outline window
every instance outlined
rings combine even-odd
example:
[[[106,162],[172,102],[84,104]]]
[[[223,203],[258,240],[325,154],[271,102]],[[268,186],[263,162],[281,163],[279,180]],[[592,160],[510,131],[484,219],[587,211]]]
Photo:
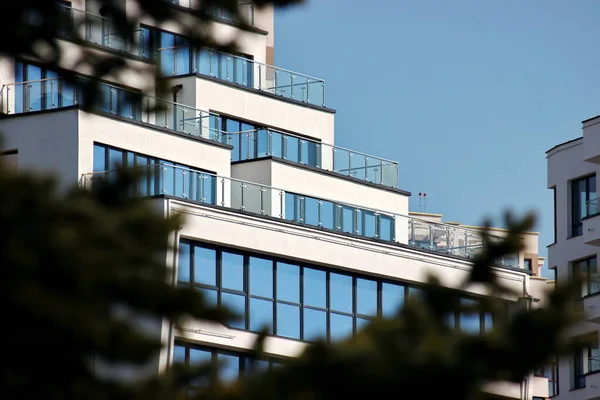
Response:
[[[589,215],[589,202],[596,199],[596,175],[591,175],[583,178],[571,181],[571,236],[578,236],[582,234],[582,227],[583,229],[582,219]]]
[[[222,124],[224,133],[222,137],[223,142],[233,146],[232,155],[232,161],[239,161],[256,158],[272,156],[310,166],[320,167],[320,143],[307,139],[265,128],[252,123],[246,122],[228,117],[222,117]]]
[[[573,368],[573,377],[572,388],[575,389],[586,387],[586,375],[599,372],[600,370],[600,349],[596,339],[594,344],[588,347],[581,349],[576,349],[573,354],[572,358]]]
[[[76,98],[76,94],[74,88],[58,78],[58,73],[38,66],[21,62],[16,62],[15,67],[15,113],[19,113],[51,109],[73,105],[77,103]]]
[[[535,372],[536,376],[546,377],[548,380],[548,396],[551,397],[555,396],[559,394],[558,369],[558,360],[553,362],[546,365]]]
[[[188,396],[195,395],[200,390],[211,386],[216,381],[224,382],[237,379],[242,376],[250,375],[255,371],[270,369],[275,367],[281,362],[271,359],[266,360],[260,359],[256,359],[245,353],[224,350],[216,348],[191,344],[180,341],[175,341],[173,349],[173,363],[195,366],[206,364],[221,365],[216,376],[207,376],[201,377],[195,380],[188,389]]]
[[[598,274],[597,258],[596,256],[573,262],[572,263],[572,270],[573,276],[577,276],[583,279],[581,291],[581,298],[597,294],[600,292],[600,280]]]
[[[273,257],[245,253],[222,247],[217,247],[183,239],[179,244],[178,286],[191,286],[202,293],[214,303],[227,306],[239,315],[240,319],[228,323],[231,327],[256,331],[266,326],[269,333],[278,336],[308,341],[321,338],[331,341],[339,340],[353,335],[378,316],[391,317],[401,308],[407,295],[420,294],[419,288],[357,274],[351,274]],[[492,327],[492,315],[473,308],[470,312],[460,313],[452,317],[457,327],[471,334],[478,334]],[[464,299],[465,304],[478,305],[475,300]]]
[[[357,235],[389,241],[394,241],[394,221],[393,217],[387,215],[375,213],[369,210],[339,204],[292,193],[286,191],[285,196],[285,219],[296,222]]]
[[[60,78],[57,72],[22,62],[17,62],[15,68],[15,113],[21,113],[60,108],[82,103],[84,99],[82,91],[78,85],[71,85]],[[99,96],[93,106],[95,110],[111,115],[141,121],[141,97],[140,93],[128,90],[112,85],[101,83],[99,87]],[[79,82],[83,82],[85,78],[78,78]]]
[[[529,258],[525,258],[524,261],[524,268],[526,271],[533,272],[532,261],[533,260]]]
[[[93,153],[93,167],[98,176],[110,179],[114,176],[114,171],[119,165],[126,168],[138,168],[147,175],[141,178],[138,184],[138,195],[149,196],[164,194],[216,205],[216,177],[209,172],[193,170],[188,166],[167,161],[97,143],[95,143]]]

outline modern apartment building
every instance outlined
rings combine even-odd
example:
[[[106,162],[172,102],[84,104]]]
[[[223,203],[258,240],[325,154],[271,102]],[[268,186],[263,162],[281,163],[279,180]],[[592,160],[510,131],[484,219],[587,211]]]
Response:
[[[259,10],[247,2],[239,4],[251,27],[243,29],[225,14],[217,13],[209,28],[218,36],[238,38],[239,55],[193,47],[176,25],[165,26],[143,17],[136,44],[125,43],[115,35],[110,21],[101,17],[95,1],[76,0],[59,4],[87,42],[76,43],[66,34],[60,45],[75,57],[83,46],[100,54],[121,54],[137,72],[109,78],[103,86],[104,100],[83,112],[79,87],[65,83],[57,72],[39,67],[35,59],[3,57],[0,63],[0,129],[6,136],[1,155],[17,168],[58,174],[63,185],[92,185],[94,180],[109,176],[116,165],[139,168],[149,173],[138,189],[163,215],[182,214],[187,222],[168,239],[177,250],[164,256],[165,264],[172,272],[172,284],[195,287],[216,303],[227,305],[245,318],[228,326],[190,320],[178,331],[168,320],[146,326],[168,345],[149,370],[158,374],[175,361],[193,363],[209,360],[226,362],[219,379],[229,379],[244,373],[249,350],[253,345],[257,329],[266,324],[271,328],[265,351],[272,358],[264,367],[270,367],[297,355],[318,336],[334,341],[353,334],[375,317],[392,315],[409,295],[417,294],[428,274],[436,273],[445,286],[458,288],[469,273],[472,256],[482,249],[480,229],[445,223],[430,217],[408,213],[409,192],[402,189],[397,162],[336,146],[334,125],[335,111],[327,102],[325,81],[274,65],[274,11],[268,8]],[[502,283],[521,294],[504,299],[512,306],[522,297],[542,299],[546,282],[536,278],[537,244],[526,252],[500,261],[495,268]],[[488,389],[509,399],[548,398],[548,379],[533,374],[521,384],[497,382]],[[483,313],[479,315],[455,315],[454,326],[477,335],[494,325],[493,316]],[[166,97],[156,93],[149,83],[156,72],[173,89]],[[194,2],[170,1],[184,19]],[[488,294],[475,286],[463,296],[468,303]],[[66,57],[62,65],[86,77],[86,71]],[[129,2],[125,2],[128,12],[136,12]],[[525,268],[527,258],[532,267]]]
[[[557,398],[579,400],[600,398],[600,349],[598,339],[600,327],[600,285],[597,262],[600,243],[600,216],[597,196],[596,177],[600,169],[600,116],[583,121],[583,136],[560,144],[547,151],[548,175],[548,188],[552,190],[554,195],[554,242],[548,246],[548,266],[554,269],[557,282],[579,275],[589,280],[581,288],[581,299],[582,307],[585,312],[585,322],[572,330],[571,334],[575,337],[586,337],[592,340],[593,345],[561,359],[558,366],[558,374],[561,390]]]

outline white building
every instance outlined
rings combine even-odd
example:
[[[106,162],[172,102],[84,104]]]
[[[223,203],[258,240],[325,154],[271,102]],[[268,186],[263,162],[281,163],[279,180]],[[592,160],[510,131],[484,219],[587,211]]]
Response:
[[[101,18],[93,1],[75,0],[64,9],[86,36],[87,45],[99,54],[120,51],[137,73],[114,77],[104,86],[105,100],[86,113],[78,108],[79,91],[65,84],[56,72],[37,67],[36,60],[4,57],[0,64],[0,130],[6,135],[2,155],[17,168],[57,173],[65,186],[79,182],[87,186],[120,163],[152,172],[140,185],[139,194],[150,197],[159,213],[184,215],[187,223],[169,239],[179,250],[165,256],[165,264],[173,270],[173,284],[192,285],[217,302],[224,304],[244,315],[244,320],[225,327],[194,320],[178,331],[167,321],[152,328],[168,345],[152,368],[156,373],[167,368],[173,360],[197,361],[218,358],[228,361],[222,379],[244,373],[246,353],[256,338],[255,330],[267,323],[272,329],[265,348],[275,364],[298,354],[315,337],[323,336],[333,341],[352,334],[375,316],[392,314],[410,293],[416,293],[428,274],[434,272],[448,287],[458,287],[470,271],[470,257],[482,248],[478,230],[409,215],[407,193],[398,180],[398,163],[335,146],[334,111],[326,101],[325,81],[270,65],[274,62],[273,9],[258,11],[248,3],[240,6],[254,28],[244,30],[221,14],[210,25],[217,36],[230,37],[237,34],[241,54],[231,55],[191,47],[175,26],[159,26],[146,18],[139,27],[139,45],[126,45],[110,31],[111,22]],[[526,257],[520,254],[495,267],[503,284],[527,295],[540,298],[545,281],[533,277],[523,266]],[[524,399],[549,396],[547,379],[531,375],[522,385],[505,383],[489,388],[507,398]],[[477,334],[493,325],[493,318],[488,314],[476,316],[456,315],[455,325]],[[148,83],[156,67],[173,90],[168,97],[157,98]],[[81,46],[65,37],[62,47],[77,56]],[[474,301],[487,293],[475,287],[463,296]],[[61,65],[86,75],[69,57]],[[189,3],[173,1],[184,19]],[[161,111],[148,111],[147,106],[162,105]],[[127,12],[136,12],[127,2]]]
[[[547,151],[548,167],[548,188],[553,189],[555,214],[554,231],[554,243],[548,246],[548,267],[554,269],[557,282],[568,279],[575,274],[581,274],[590,281],[582,286],[581,301],[586,315],[584,323],[572,330],[571,334],[575,336],[590,337],[594,344],[588,348],[561,359],[558,366],[558,379],[560,383],[560,392],[556,399],[570,399],[577,400],[600,398],[600,351],[598,340],[600,317],[600,283],[598,276],[597,260],[600,243],[600,223],[596,184],[596,176],[600,169],[600,116],[583,121],[583,136],[558,145]]]

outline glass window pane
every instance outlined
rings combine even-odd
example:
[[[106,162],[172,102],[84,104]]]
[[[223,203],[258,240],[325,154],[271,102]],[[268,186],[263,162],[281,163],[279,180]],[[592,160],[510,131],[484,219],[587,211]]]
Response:
[[[405,286],[389,283],[382,283],[382,313],[383,317],[391,317],[397,314],[404,301]]]
[[[113,170],[122,165],[123,163],[123,152],[120,150],[109,148],[109,164],[108,168],[109,170]]]
[[[190,365],[192,365],[196,366],[205,364],[211,362],[211,353],[210,351],[192,348],[190,348],[189,357],[190,357],[189,361]]]
[[[359,314],[375,316],[377,315],[377,282],[373,280],[370,280],[358,278],[357,281],[357,289],[356,287],[357,298],[356,300],[357,308],[356,312]]]
[[[261,258],[254,257],[250,257],[249,262],[249,278],[250,294],[269,298],[273,298],[273,261]]]
[[[300,307],[279,303],[277,305],[277,335],[296,339],[300,339]]]
[[[178,276],[178,282],[190,282],[190,243],[180,242],[179,251]]]
[[[351,276],[334,273],[330,273],[330,309],[343,312],[352,313],[352,278]]]
[[[484,315],[484,329],[487,331],[492,329],[493,327],[493,318],[491,313],[487,312]]]
[[[234,321],[229,321],[229,324],[231,327],[243,329],[245,328],[245,296],[222,292],[221,295],[221,301],[222,305],[237,314],[240,317]]]
[[[303,272],[303,299],[304,305],[314,306],[315,307],[326,308],[326,275],[325,271],[318,270],[304,267]]]
[[[355,208],[347,206],[341,206],[341,229],[343,232],[352,234],[356,232],[354,232],[354,220]]]
[[[286,152],[285,151],[284,157],[285,159],[296,162],[299,162],[299,138],[285,135],[284,138],[284,144]]]
[[[196,283],[201,283],[213,286],[216,286],[216,250],[198,246],[194,246],[194,279]]]
[[[334,213],[335,205],[331,202],[327,201],[323,201],[321,207],[321,222],[323,227],[329,229],[335,229],[335,211]]]
[[[289,264],[282,262],[277,262],[277,299],[296,303],[300,303],[300,267],[297,265]]]
[[[243,274],[243,256],[238,254],[222,252],[222,260],[221,284],[223,288],[241,291],[244,291],[243,281],[244,283]]]
[[[101,172],[107,170],[105,157],[106,155],[106,147],[100,145],[94,144],[93,153],[93,172]]]
[[[286,192],[285,195],[285,219],[290,221],[294,221],[298,222],[301,217],[300,213],[299,200],[298,196],[292,193]]]
[[[315,340],[319,338],[325,338],[327,330],[326,321],[326,312],[322,311],[305,308],[303,311],[304,320],[303,323],[304,330],[303,335],[303,339],[307,341]]]
[[[383,240],[391,241],[392,240],[394,235],[393,231],[394,227],[393,224],[393,220],[391,217],[387,216],[381,215],[379,221],[380,221],[379,232],[379,238]]]
[[[357,332],[358,332],[364,329],[371,321],[372,320],[361,318],[357,318],[356,321],[357,328]]]
[[[319,202],[317,199],[309,197],[305,197],[304,202],[304,220],[305,224],[313,226],[318,226],[319,222]]]
[[[460,329],[464,332],[474,334],[478,334],[481,332],[480,313],[478,312],[473,312],[461,311],[459,318]],[[469,299],[461,299],[462,304],[469,307],[477,305],[477,301]]]
[[[178,345],[174,345],[173,356],[173,363],[184,363],[185,361],[185,347],[183,346]]]
[[[333,313],[330,313],[330,340],[333,341],[339,340],[347,338],[351,336],[353,332],[353,321],[352,317]]]
[[[273,326],[273,302],[271,301],[253,298],[250,298],[250,308],[249,312],[250,322],[250,330],[257,331],[268,325],[268,332],[271,333],[273,332],[272,324]]]
[[[217,354],[217,358],[219,365],[219,380],[225,382],[236,380],[240,377],[240,360],[239,356],[230,355],[224,354]]]
[[[203,295],[209,306],[216,306],[217,302],[218,292],[215,290],[204,288],[195,287],[195,289],[199,291]]]

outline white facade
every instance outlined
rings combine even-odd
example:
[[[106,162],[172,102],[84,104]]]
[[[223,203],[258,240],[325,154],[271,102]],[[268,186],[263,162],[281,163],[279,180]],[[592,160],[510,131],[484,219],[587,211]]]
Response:
[[[0,129],[6,137],[1,154],[17,169],[57,174],[64,188],[77,182],[87,186],[120,163],[147,169],[152,175],[140,185],[140,194],[150,196],[159,213],[184,215],[186,224],[169,239],[178,251],[166,255],[165,264],[172,269],[173,284],[189,284],[245,315],[239,326],[217,326],[201,321],[190,321],[178,332],[168,322],[147,324],[167,345],[152,369],[160,373],[174,360],[190,359],[190,353],[226,355],[240,361],[255,342],[258,325],[266,322],[272,328],[265,350],[277,363],[299,354],[315,336],[324,335],[334,341],[359,329],[371,316],[384,315],[401,305],[403,297],[418,291],[429,273],[437,274],[445,286],[459,288],[472,265],[468,259],[482,249],[479,229],[444,223],[427,216],[408,213],[408,193],[399,187],[398,163],[335,146],[334,112],[325,101],[325,81],[268,65],[273,59],[273,9],[259,11],[244,6],[256,29],[241,30],[231,21],[217,18],[210,26],[222,38],[237,37],[242,57],[188,48],[175,26],[159,26],[146,19],[140,29],[153,51],[130,44],[122,48],[112,35],[105,36],[109,22],[98,17],[95,2],[78,0],[72,4],[78,19],[91,25],[89,43],[97,52],[120,50],[139,74],[109,77],[105,101],[91,111],[82,111],[77,91],[66,86],[55,73],[37,68],[34,60],[3,58],[0,62]],[[547,283],[523,269],[524,253],[496,268],[503,284],[526,296],[542,299]],[[508,398],[523,399],[548,396],[547,380],[532,375],[522,384],[496,383],[488,390]],[[175,97],[156,98],[148,79],[158,68],[174,91]],[[483,314],[472,320],[455,317],[461,328],[482,331],[494,321]],[[487,294],[481,287],[473,286],[464,295],[472,300]],[[182,21],[191,23],[184,7],[193,6],[193,0],[178,2]],[[537,236],[528,240],[527,253],[537,255]],[[77,45],[64,38],[71,55],[78,54]],[[75,69],[69,57],[62,66]],[[163,109],[146,109],[158,103]],[[129,3],[127,11],[137,13]],[[147,54],[159,54],[157,61]]]
[[[599,287],[597,260],[600,242],[600,220],[596,195],[596,177],[600,169],[600,118],[596,117],[583,122],[583,137],[568,141],[554,147],[547,152],[548,168],[548,188],[554,190],[555,222],[555,241],[548,246],[548,267],[555,269],[557,282],[566,280],[578,273],[591,280],[581,288],[582,307],[585,312],[585,322],[572,329],[570,333],[576,337],[590,337],[594,344],[587,349],[560,359],[558,366],[558,378],[560,386],[560,392],[557,398],[579,400],[600,398],[600,355],[598,340],[600,318]]]

